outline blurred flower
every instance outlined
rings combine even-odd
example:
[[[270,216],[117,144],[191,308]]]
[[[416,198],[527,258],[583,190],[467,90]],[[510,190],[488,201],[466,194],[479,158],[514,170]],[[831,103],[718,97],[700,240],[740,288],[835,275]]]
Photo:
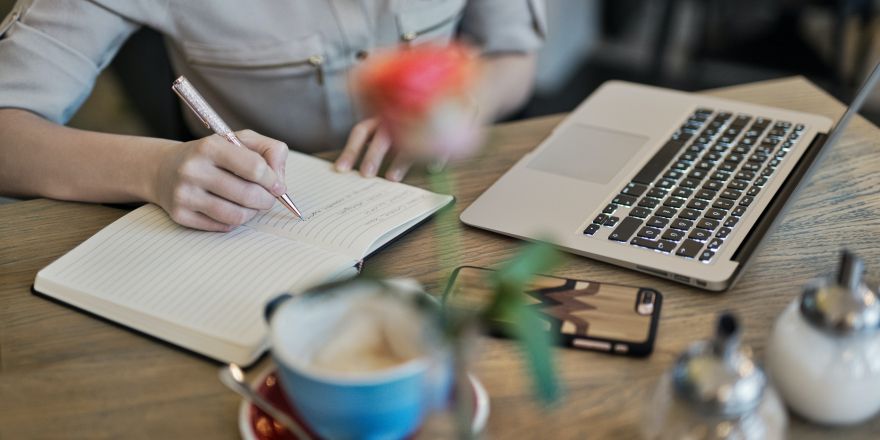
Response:
[[[476,103],[471,95],[477,79],[478,67],[478,58],[475,53],[463,45],[454,44],[449,46],[426,45],[400,48],[371,56],[357,73],[357,90],[367,109],[379,117],[391,137],[394,148],[421,159],[440,159],[464,157],[475,151],[482,139]]]

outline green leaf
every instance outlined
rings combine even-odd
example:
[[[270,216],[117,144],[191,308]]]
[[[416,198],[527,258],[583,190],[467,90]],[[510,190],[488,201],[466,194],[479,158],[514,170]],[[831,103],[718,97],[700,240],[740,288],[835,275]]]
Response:
[[[504,323],[508,333],[519,340],[532,374],[538,396],[545,402],[549,403],[554,401],[562,394],[556,377],[552,347],[554,341],[552,336],[546,329],[546,324],[534,309],[526,304],[523,296],[527,286],[535,274],[549,271],[558,264],[561,258],[557,250],[547,243],[528,244],[523,250],[492,277],[495,294],[491,303],[484,312],[484,319]]]

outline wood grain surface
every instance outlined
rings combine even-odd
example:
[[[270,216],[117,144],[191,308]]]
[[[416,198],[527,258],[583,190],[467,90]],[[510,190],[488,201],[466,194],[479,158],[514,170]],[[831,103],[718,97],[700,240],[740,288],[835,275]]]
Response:
[[[573,255],[556,274],[572,277],[655,287],[665,296],[655,353],[649,359],[633,359],[559,348],[556,358],[566,391],[564,400],[552,408],[542,408],[531,399],[531,386],[515,345],[508,341],[484,339],[475,369],[491,395],[490,438],[637,438],[641,411],[659,376],[691,341],[710,335],[715,315],[724,309],[738,313],[745,327],[744,340],[761,360],[774,318],[810,278],[832,271],[840,248],[846,246],[864,257],[873,273],[880,271],[880,145],[880,129],[858,117],[795,201],[778,229],[769,237],[738,284],[725,294],[709,293]],[[222,386],[216,376],[218,364],[32,294],[29,290],[37,271],[126,212],[118,208],[40,199],[0,206],[0,438],[237,438],[237,397]],[[390,276],[415,277],[432,292],[441,292],[453,257],[460,264],[494,267],[514,254],[520,242],[453,222],[433,221],[408,234],[366,262],[367,266]],[[480,158],[453,165],[457,215],[561,120],[561,115],[496,126],[491,132],[489,146]],[[837,119],[845,108],[836,100],[800,77],[707,91],[711,95],[820,114]],[[790,438],[880,438],[880,416],[858,427],[831,430],[791,417]],[[435,240],[459,234],[462,250],[458,256],[442,254]],[[412,175],[407,182],[426,186],[425,176]],[[251,372],[269,365],[266,358]]]

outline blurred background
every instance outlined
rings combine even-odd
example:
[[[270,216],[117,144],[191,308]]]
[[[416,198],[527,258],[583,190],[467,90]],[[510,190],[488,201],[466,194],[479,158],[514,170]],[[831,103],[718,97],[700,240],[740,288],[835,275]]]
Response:
[[[609,79],[620,79],[686,90],[697,90],[802,74],[839,99],[847,101],[880,56],[876,40],[878,0],[548,0],[549,39],[540,56],[536,93],[531,101],[514,119],[570,111],[603,82]],[[92,95],[70,124],[80,128],[129,134],[172,136],[181,129],[177,121],[152,111],[138,99],[140,79],[153,74],[145,69],[168,69],[160,64],[144,61],[164,58],[161,38],[152,31],[143,30],[131,38],[112,65],[101,76]],[[880,103],[876,99],[868,103],[863,114],[875,122],[880,121]],[[0,0],[0,15],[6,16],[14,0]],[[167,99],[174,100],[169,90]]]

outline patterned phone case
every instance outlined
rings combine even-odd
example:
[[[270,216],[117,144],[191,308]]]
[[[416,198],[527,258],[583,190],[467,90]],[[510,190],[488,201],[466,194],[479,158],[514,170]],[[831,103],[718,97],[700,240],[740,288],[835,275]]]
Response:
[[[573,347],[632,356],[646,356],[652,353],[663,296],[653,289],[541,275],[534,278],[524,293],[533,307],[537,308],[547,324],[547,330],[557,334],[561,344]],[[447,287],[444,299],[466,307],[483,305],[490,298],[491,292],[488,277],[493,270],[463,265],[455,270]],[[493,329],[493,334],[503,334],[503,322]]]

